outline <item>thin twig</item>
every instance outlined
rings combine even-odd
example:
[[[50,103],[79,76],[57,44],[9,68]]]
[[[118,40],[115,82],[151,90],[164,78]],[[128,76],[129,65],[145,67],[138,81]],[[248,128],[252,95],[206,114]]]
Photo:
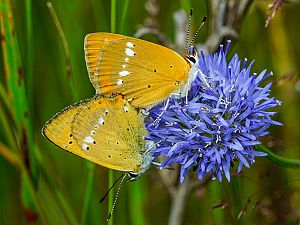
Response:
[[[56,27],[60,36],[61,37],[64,50],[66,58],[66,70],[68,79],[73,79],[73,73],[71,63],[70,54],[68,45],[66,37],[61,24],[56,14],[51,2],[47,2],[47,6],[49,10]]]
[[[239,32],[241,23],[247,12],[250,7],[253,0],[229,0],[225,1],[221,0],[210,0],[210,15],[209,19],[210,23],[210,35],[207,40],[204,46],[203,45],[204,51],[213,52],[219,45],[225,37],[234,39],[238,39]]]
[[[51,2],[47,2],[47,6],[49,9],[50,13],[52,17],[58,32],[60,36],[62,41],[66,59],[66,74],[69,87],[71,91],[71,95],[74,101],[78,100],[78,91],[76,87],[75,81],[75,77],[74,77],[72,68],[71,61],[70,53],[66,37],[61,24],[56,14]]]
[[[177,187],[176,192],[175,192],[170,196],[172,197],[171,201],[171,207],[169,217],[168,225],[180,225],[182,222],[183,215],[185,207],[188,194],[190,192],[191,186],[191,182],[189,177],[187,176],[186,175],[184,182]]]

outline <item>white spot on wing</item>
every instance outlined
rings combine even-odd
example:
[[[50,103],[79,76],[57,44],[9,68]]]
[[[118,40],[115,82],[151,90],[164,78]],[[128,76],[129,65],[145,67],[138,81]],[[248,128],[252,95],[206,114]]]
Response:
[[[101,116],[98,120],[98,123],[102,125],[104,125],[104,120]]]
[[[126,68],[126,65],[124,64],[123,63],[122,68]]]
[[[135,54],[135,52],[129,48],[126,48],[125,51],[126,55],[129,56],[134,56]]]
[[[126,56],[125,61],[128,62],[129,60],[128,56],[127,58]]]
[[[122,76],[126,76],[131,73],[129,73],[129,72],[124,70],[124,71],[119,72],[119,75]]]
[[[95,142],[94,141],[94,140],[91,136],[87,136],[86,138],[85,136],[84,142],[91,143]]]
[[[117,82],[117,85],[122,85],[123,84],[123,80],[119,79]]]
[[[90,133],[91,135],[95,135],[95,131],[93,130],[91,130]]]
[[[105,109],[104,112],[105,115],[107,115],[109,111],[107,110],[109,109]]]
[[[130,111],[129,110],[127,106],[124,106],[125,113],[126,112]]]
[[[127,44],[126,45],[131,48],[135,47],[133,43],[131,42],[127,42]]]
[[[84,143],[83,145],[82,143],[82,148],[86,150],[90,149],[89,148],[89,146],[88,145]]]

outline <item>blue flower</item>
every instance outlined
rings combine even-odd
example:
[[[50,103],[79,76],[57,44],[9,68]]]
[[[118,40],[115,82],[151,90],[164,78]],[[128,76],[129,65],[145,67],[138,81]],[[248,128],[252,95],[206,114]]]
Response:
[[[229,40],[225,49],[221,45],[219,51],[212,55],[208,53],[206,57],[202,51],[196,63],[197,75],[192,85],[187,97],[169,98],[169,105],[162,116],[161,113],[165,106],[161,104],[150,109],[146,125],[149,132],[147,139],[156,143],[156,147],[153,151],[154,157],[163,156],[164,160],[161,165],[161,169],[173,163],[178,163],[180,167],[180,181],[183,182],[184,178],[190,170],[197,171],[199,181],[208,173],[211,173],[212,177],[222,181],[223,174],[230,182],[230,171],[233,165],[237,164],[237,172],[240,172],[243,166],[250,167],[256,156],[265,156],[265,153],[256,151],[254,147],[259,144],[258,138],[267,134],[267,129],[271,124],[282,125],[270,118],[276,113],[268,110],[282,103],[269,96],[271,83],[260,87],[262,81],[269,77],[272,73],[266,74],[266,69],[258,75],[250,72],[253,61],[247,67],[247,59],[241,61],[236,53],[228,63],[226,57],[230,42]],[[153,121],[160,115],[161,116],[155,123]]]

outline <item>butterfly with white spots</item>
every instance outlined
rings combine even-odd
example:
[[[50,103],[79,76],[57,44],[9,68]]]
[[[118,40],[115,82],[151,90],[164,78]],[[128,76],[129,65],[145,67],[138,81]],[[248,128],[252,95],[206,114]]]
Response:
[[[146,140],[143,139],[147,134],[143,121],[137,110],[134,108],[120,95],[107,97],[97,94],[94,98],[80,102],[68,107],[61,112],[54,116],[51,120],[47,122],[42,131],[43,135],[53,143],[65,150],[102,166],[116,170],[129,172],[132,177],[139,175],[148,169],[153,159],[146,147]]]
[[[182,57],[174,51],[168,48],[143,40],[118,34],[106,33],[101,32],[89,34],[85,37],[84,45],[86,64],[90,79],[97,93],[107,94],[105,95],[119,94],[124,96],[125,100],[129,101],[131,105],[138,108],[142,107],[145,108],[150,107],[164,100],[174,93],[180,93],[185,96],[194,78],[196,73],[193,69],[193,65],[196,61],[196,52],[194,47],[189,48],[186,56]]]

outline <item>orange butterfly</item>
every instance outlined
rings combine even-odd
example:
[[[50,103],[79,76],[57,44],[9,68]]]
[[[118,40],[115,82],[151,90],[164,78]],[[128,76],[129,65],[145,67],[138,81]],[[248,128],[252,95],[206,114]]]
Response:
[[[135,38],[124,36],[119,34],[105,33],[104,32],[88,34],[85,38],[84,44],[86,64],[90,79],[97,93],[108,94],[120,94],[135,107],[149,107],[158,103],[166,99],[173,93],[180,93],[185,96],[195,75],[195,71],[191,70],[192,66],[195,62],[195,50],[192,46],[187,56],[183,57],[170,49],[150,42]]]
[[[92,98],[68,107],[61,112],[54,116],[51,120],[47,122],[42,131],[43,135],[53,143],[63,149],[83,158],[91,161],[97,164],[116,170],[129,172],[130,177],[135,178],[148,169],[153,158],[149,153],[148,145],[144,138],[147,134],[143,121],[137,110],[133,107],[121,96],[116,96],[106,97],[99,94]]]
[[[136,108],[149,107],[162,101],[175,92],[186,94],[195,75],[192,65],[196,62],[194,47],[187,48],[188,56],[182,57],[168,48],[138,39],[117,34],[105,33],[96,33],[85,36],[85,56],[90,79],[96,90],[96,97],[68,107],[48,121],[42,131],[44,136],[61,148],[74,154],[98,164],[115,170],[126,171],[134,178],[147,170],[151,163],[155,164],[148,148],[153,143],[148,143],[144,138],[147,132],[141,116]]]

